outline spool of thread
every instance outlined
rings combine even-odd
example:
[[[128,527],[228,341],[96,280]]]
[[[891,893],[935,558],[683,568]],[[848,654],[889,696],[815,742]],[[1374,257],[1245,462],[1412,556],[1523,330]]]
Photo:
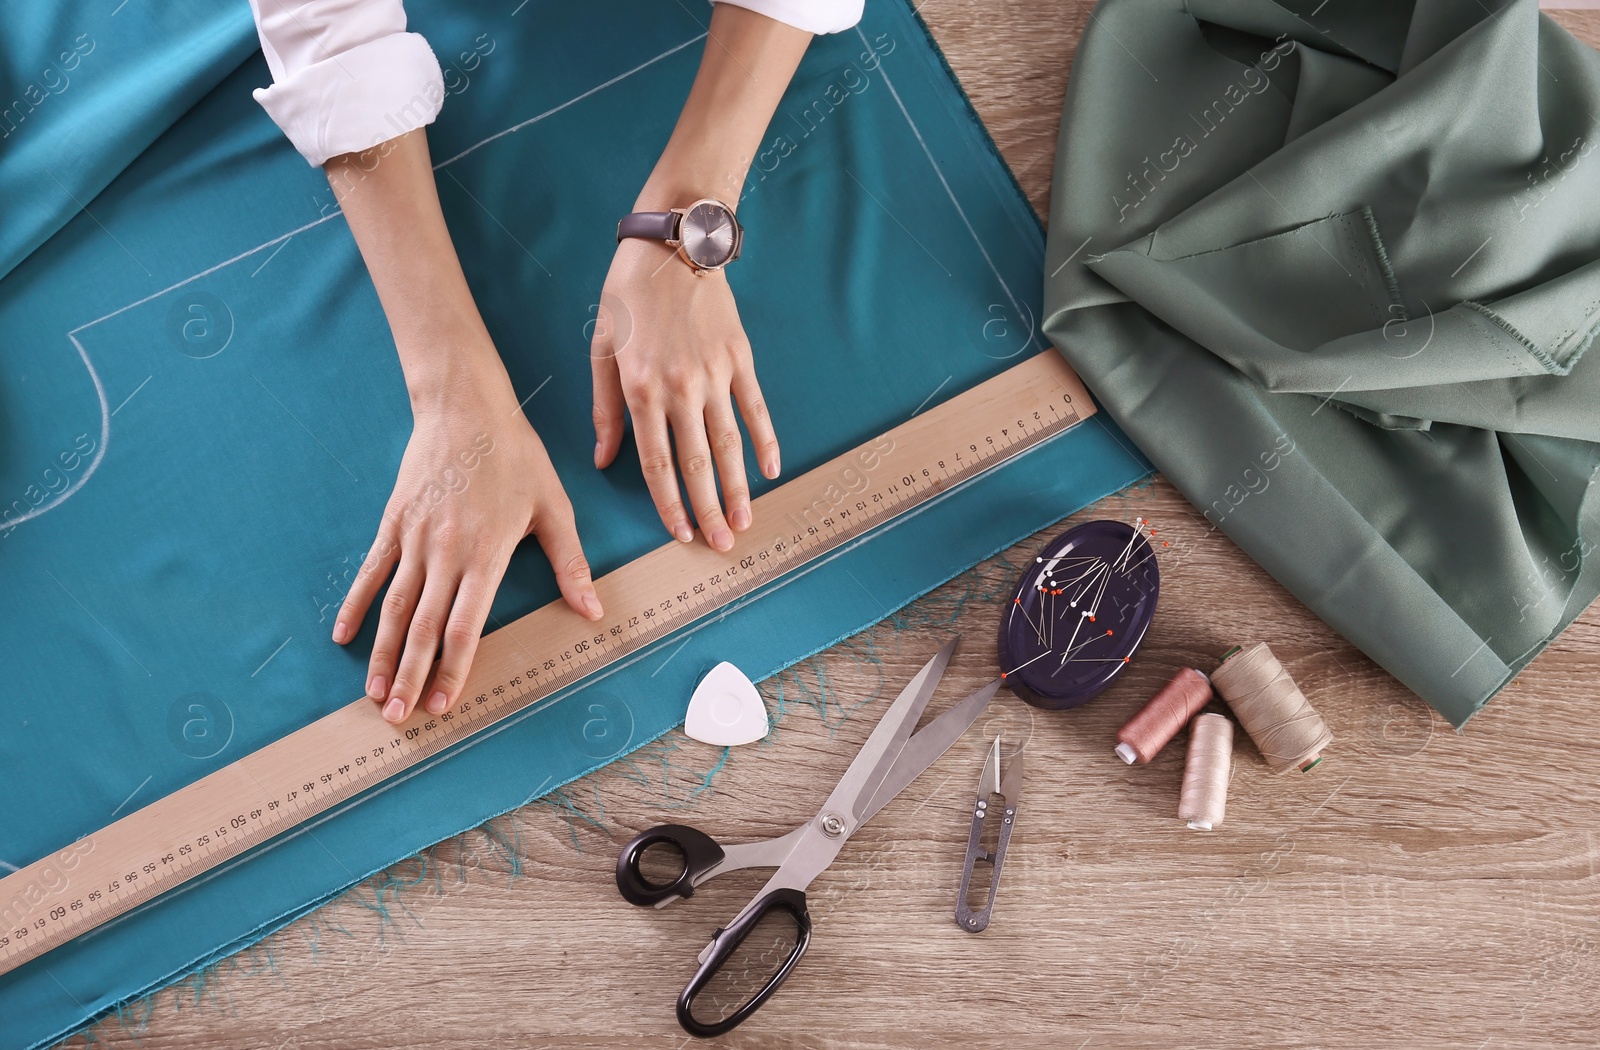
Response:
[[[1224,714],[1206,713],[1197,716],[1191,724],[1187,755],[1178,811],[1178,815],[1193,830],[1211,831],[1223,824],[1227,791],[1231,770],[1233,724]]]
[[[1281,773],[1295,767],[1305,772],[1321,761],[1321,752],[1333,741],[1333,734],[1265,643],[1258,643],[1248,648],[1231,650],[1211,676],[1212,683],[1231,708],[1274,772]]]
[[[1174,738],[1182,728],[1213,696],[1210,679],[1202,672],[1188,667],[1180,669],[1118,732],[1115,753],[1126,763],[1148,763]]]

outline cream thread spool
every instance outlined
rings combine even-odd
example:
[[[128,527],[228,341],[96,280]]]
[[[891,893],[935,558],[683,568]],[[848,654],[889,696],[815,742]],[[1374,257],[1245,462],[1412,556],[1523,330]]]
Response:
[[[1213,687],[1222,695],[1275,774],[1296,768],[1306,772],[1322,760],[1321,752],[1333,741],[1332,733],[1265,642],[1229,651],[1211,676]]]
[[[1195,717],[1189,728],[1190,734],[1178,810],[1179,819],[1186,821],[1191,830],[1210,831],[1222,825],[1224,819],[1226,798],[1232,763],[1233,724],[1224,714],[1206,713]]]

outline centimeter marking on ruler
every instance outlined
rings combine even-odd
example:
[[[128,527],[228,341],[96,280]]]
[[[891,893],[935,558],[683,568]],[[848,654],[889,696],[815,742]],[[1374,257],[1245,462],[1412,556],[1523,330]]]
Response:
[[[595,582],[610,622],[585,622],[558,600],[483,638],[461,699],[453,711],[435,717],[420,709],[400,727],[383,722],[373,701],[361,698],[0,880],[0,973],[4,973],[258,846],[654,642],[1085,419],[1096,410],[1083,387],[1055,350],[1047,350],[754,500],[753,525],[726,554],[701,543],[664,545]]]

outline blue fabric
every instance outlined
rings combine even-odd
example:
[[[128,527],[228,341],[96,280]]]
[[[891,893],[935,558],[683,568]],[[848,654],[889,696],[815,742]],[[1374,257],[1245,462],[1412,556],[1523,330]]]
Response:
[[[0,201],[4,202],[5,223],[0,223],[0,277],[4,275],[72,217],[178,118],[256,50],[248,4],[205,0],[173,0],[90,16],[76,5],[0,0],[0,153]]]
[[[270,78],[258,54],[214,84],[222,57],[248,53],[248,23],[233,0],[166,29],[206,45],[174,48],[159,92],[146,65],[125,60],[152,32],[139,11],[19,22],[28,34],[94,36],[107,82],[90,92],[89,76],[36,110],[23,132],[45,140],[52,122],[104,128],[103,154],[70,158],[72,185],[107,183],[83,215],[38,197],[24,202],[31,234],[7,232],[5,250],[24,257],[0,283],[6,363],[0,398],[0,609],[5,609],[3,671],[12,699],[0,717],[0,862],[22,866],[359,696],[373,623],[347,651],[327,641],[332,617],[387,497],[410,427],[401,375],[374,292],[321,173],[308,168],[249,97]],[[730,273],[792,477],[1037,350],[1043,234],[907,3],[872,2],[859,31],[817,40],[784,102],[743,194],[746,256]],[[0,979],[0,1047],[48,1044],[103,1011],[261,938],[372,872],[602,765],[680,724],[694,679],[724,657],[759,679],[874,622],[957,572],[1150,470],[1108,421],[1098,417],[683,635],[607,669],[581,687]],[[662,543],[662,532],[631,454],[605,473],[593,470],[586,327],[611,254],[611,234],[663,144],[701,53],[700,11],[650,0],[580,5],[527,3],[514,18],[463,11],[441,1],[408,3],[413,27],[431,39],[455,91],[430,135],[445,211],[490,330],[571,495],[589,557],[602,574]],[[558,596],[548,567],[532,548],[515,557],[493,609],[502,624]],[[171,128],[137,136],[118,125],[145,89]]]

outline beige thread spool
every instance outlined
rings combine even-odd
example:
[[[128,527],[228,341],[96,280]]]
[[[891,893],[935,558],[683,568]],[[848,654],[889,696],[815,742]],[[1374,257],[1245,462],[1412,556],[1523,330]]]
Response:
[[[1195,717],[1188,728],[1190,734],[1178,810],[1179,819],[1187,821],[1189,829],[1209,831],[1221,826],[1224,820],[1226,797],[1231,771],[1233,724],[1224,714],[1206,713]]]
[[[1321,752],[1333,741],[1333,734],[1265,643],[1258,643],[1248,648],[1231,650],[1210,677],[1216,690],[1223,696],[1275,774],[1295,767],[1305,772],[1321,761]]]

